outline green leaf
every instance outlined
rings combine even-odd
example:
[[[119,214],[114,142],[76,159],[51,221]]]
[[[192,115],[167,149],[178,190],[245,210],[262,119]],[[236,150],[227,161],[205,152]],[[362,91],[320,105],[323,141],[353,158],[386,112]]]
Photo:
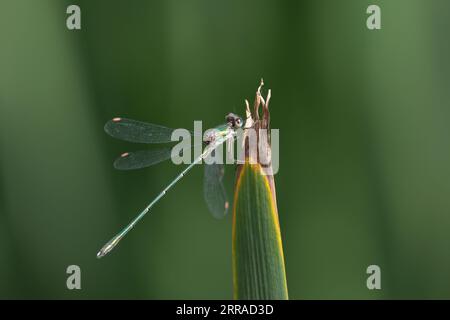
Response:
[[[239,299],[288,299],[288,295],[283,252],[273,180],[273,176],[265,176],[259,163],[254,165],[247,162],[239,168],[235,190],[233,216],[233,237],[232,243],[234,298]]]

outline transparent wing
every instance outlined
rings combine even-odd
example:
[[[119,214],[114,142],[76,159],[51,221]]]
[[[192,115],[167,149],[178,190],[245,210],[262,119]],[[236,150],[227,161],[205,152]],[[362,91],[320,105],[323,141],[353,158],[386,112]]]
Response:
[[[131,142],[142,143],[164,143],[171,142],[171,136],[174,129],[173,129],[158,125],[124,118],[114,118],[106,123],[104,129],[106,133],[115,138]]]
[[[142,150],[134,152],[128,152],[123,154],[115,160],[114,165],[115,168],[121,170],[128,170],[139,169],[147,167],[161,162],[169,159],[171,155],[171,148],[162,148],[164,149],[146,150]]]
[[[224,185],[223,185],[224,167],[222,164],[205,164],[204,175],[204,196],[207,206],[209,210],[215,218],[221,219],[227,214],[229,205],[227,198],[226,191]]]
[[[120,157],[116,159],[114,163],[114,167],[119,170],[130,170],[139,169],[147,167],[154,165],[171,158],[171,153],[172,149],[168,147],[164,148],[147,150],[142,150],[134,152],[129,152],[123,153]],[[181,149],[180,156],[182,156],[183,152]],[[192,145],[191,149],[195,147]]]

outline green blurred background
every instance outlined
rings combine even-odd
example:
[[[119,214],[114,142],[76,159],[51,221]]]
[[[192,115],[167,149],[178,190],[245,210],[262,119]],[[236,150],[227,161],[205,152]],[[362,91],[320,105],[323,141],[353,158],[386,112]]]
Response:
[[[232,297],[231,250],[231,215],[219,222],[208,213],[202,197],[202,169],[195,168],[120,245],[110,256],[98,261],[95,256],[98,249],[152,199],[182,168],[169,162],[139,171],[121,172],[111,166],[117,154],[142,147],[112,139],[103,132],[104,122],[117,115],[175,127],[193,128],[193,120],[203,120],[206,128],[222,122],[229,111],[244,113],[243,98],[252,99],[261,76],[272,91],[271,113],[272,127],[280,129],[280,170],[275,179],[286,263],[289,293],[291,299],[328,298],[388,299],[403,298],[450,298],[450,142],[449,138],[450,4],[447,0],[346,1],[219,1],[203,0],[117,1],[1,0],[0,11],[0,298],[136,298],[227,299]],[[370,32],[366,27],[366,9],[371,3],[382,6],[382,30]],[[66,29],[66,6],[78,3],[82,13],[82,31],[71,31]],[[381,267],[382,290],[369,291],[366,287],[366,268],[373,263]],[[66,267],[72,264],[81,266],[81,290],[66,289]],[[231,195],[235,169],[230,167],[227,183]]]

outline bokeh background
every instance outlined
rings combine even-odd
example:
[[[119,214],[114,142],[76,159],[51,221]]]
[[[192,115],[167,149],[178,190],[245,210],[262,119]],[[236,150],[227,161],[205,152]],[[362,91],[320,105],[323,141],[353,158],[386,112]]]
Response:
[[[450,27],[450,3],[446,0],[346,1],[204,0],[117,1],[1,0],[0,13],[0,298],[72,298],[227,299],[232,297],[231,250],[231,215],[219,222],[209,214],[202,198],[202,168],[195,168],[109,256],[99,261],[94,255],[102,245],[148,203],[182,168],[169,162],[140,171],[124,172],[113,170],[112,161],[121,153],[143,147],[109,138],[102,129],[105,122],[116,115],[176,127],[192,128],[194,120],[203,120],[206,128],[223,122],[226,112],[244,113],[243,98],[252,99],[261,76],[272,91],[271,113],[272,127],[280,129],[280,170],[275,179],[286,263],[289,294],[292,299],[330,298],[351,299],[450,298],[450,89],[450,46],[447,34]],[[382,30],[370,32],[366,27],[366,9],[371,3],[382,6]],[[369,291],[366,287],[366,268],[373,263],[382,267],[382,291]],[[82,13],[82,31],[66,30],[66,6],[78,3]],[[66,289],[66,267],[72,264],[80,265],[82,290]],[[234,169],[229,167],[227,182],[230,196],[233,188]]]

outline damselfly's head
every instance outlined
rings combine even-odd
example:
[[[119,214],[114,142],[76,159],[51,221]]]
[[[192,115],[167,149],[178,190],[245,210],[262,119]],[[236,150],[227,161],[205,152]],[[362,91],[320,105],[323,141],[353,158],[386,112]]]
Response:
[[[242,118],[237,115],[233,113],[229,113],[225,118],[227,122],[233,129],[237,129],[242,127],[243,123],[243,122]]]

